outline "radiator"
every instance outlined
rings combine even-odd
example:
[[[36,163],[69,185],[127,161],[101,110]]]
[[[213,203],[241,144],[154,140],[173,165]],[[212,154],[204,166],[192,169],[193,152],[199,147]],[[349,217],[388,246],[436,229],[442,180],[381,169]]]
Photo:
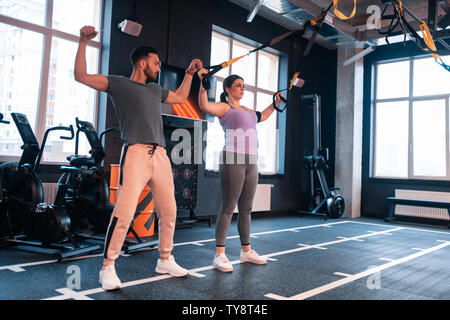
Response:
[[[271,209],[271,188],[274,186],[271,184],[258,184],[256,189],[255,198],[254,196],[252,211],[255,212],[270,211]],[[238,212],[238,210],[237,205],[234,211],[234,213]]]
[[[43,187],[44,197],[44,202],[48,204],[53,204],[55,200],[57,185],[57,183],[42,183]]]
[[[445,220],[449,220],[449,217],[447,209],[435,208],[401,205],[396,205],[395,215],[400,215],[418,217],[434,219]],[[428,200],[450,202],[450,193],[448,192],[423,191],[419,190],[413,190],[395,189],[395,197],[400,198],[420,200]]]

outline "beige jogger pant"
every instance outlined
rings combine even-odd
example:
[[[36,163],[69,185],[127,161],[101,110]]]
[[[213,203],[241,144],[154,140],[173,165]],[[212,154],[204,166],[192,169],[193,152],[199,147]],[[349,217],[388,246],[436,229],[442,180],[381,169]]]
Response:
[[[122,147],[121,164],[119,174],[120,178],[118,188],[118,196],[117,200],[106,235],[104,253],[104,265],[112,265],[119,255],[137,207],[139,196],[147,183],[150,188],[153,196],[158,219],[159,245],[159,250],[160,256],[164,258],[169,257],[173,248],[173,240],[176,218],[176,203],[175,199],[173,177],[171,164],[164,147],[147,144],[134,144]]]

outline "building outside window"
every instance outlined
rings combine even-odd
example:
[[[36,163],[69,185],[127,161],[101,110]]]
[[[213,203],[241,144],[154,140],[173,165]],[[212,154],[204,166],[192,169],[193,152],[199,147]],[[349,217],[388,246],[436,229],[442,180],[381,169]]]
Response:
[[[96,124],[98,92],[76,82],[73,77],[73,70],[79,35],[79,29],[85,25],[93,25],[97,30],[101,30],[103,0],[97,0],[0,0],[0,72],[0,106],[6,106],[8,101],[8,108],[0,109],[7,120],[11,120],[10,112],[18,112],[26,115],[39,142],[41,142],[46,129],[53,125],[75,126],[75,117]],[[54,132],[49,135],[47,142],[49,148],[44,152],[42,162],[57,163],[65,162],[67,156],[74,153],[75,141],[60,140],[58,136],[65,135],[69,132]],[[12,130],[8,138],[3,135],[6,126],[0,126],[0,135],[2,139],[0,147],[0,161],[4,160],[17,159],[21,154],[22,141],[17,130]],[[100,49],[100,34],[89,43],[86,55],[88,73],[99,73]],[[89,147],[86,139],[80,139],[80,153],[87,154]],[[71,94],[75,89],[77,93],[76,97]],[[11,72],[13,82],[8,80]],[[1,144],[9,148],[1,148]],[[10,125],[15,126],[12,120]]]
[[[381,62],[374,65],[375,76],[372,109],[373,120],[372,149],[372,177],[379,178],[422,179],[431,180],[450,180],[450,73],[437,64],[432,57],[421,57],[394,61]],[[444,62],[450,65],[450,56],[442,57]]]

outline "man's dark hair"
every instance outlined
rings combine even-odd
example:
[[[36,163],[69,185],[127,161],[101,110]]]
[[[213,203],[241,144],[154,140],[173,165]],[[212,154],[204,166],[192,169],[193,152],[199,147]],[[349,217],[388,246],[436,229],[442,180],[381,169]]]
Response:
[[[147,46],[141,46],[136,48],[131,52],[130,57],[130,61],[133,67],[136,63],[136,62],[142,58],[147,58],[148,54],[153,53],[157,55],[158,55],[157,51],[153,47]]]

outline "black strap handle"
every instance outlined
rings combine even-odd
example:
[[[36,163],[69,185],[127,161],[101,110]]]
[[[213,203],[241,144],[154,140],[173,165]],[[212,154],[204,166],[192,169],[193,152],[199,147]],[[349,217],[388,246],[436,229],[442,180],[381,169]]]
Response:
[[[0,123],[9,124],[10,122],[6,120],[3,120],[3,116],[4,117],[2,113],[0,113]]]
[[[279,96],[279,97],[282,101],[284,104],[284,106],[280,107],[276,105],[276,100],[277,94],[288,89],[282,89],[284,90],[280,90],[273,94],[273,105],[274,109],[278,112],[282,112],[286,109],[288,100],[284,97],[283,96]]]

